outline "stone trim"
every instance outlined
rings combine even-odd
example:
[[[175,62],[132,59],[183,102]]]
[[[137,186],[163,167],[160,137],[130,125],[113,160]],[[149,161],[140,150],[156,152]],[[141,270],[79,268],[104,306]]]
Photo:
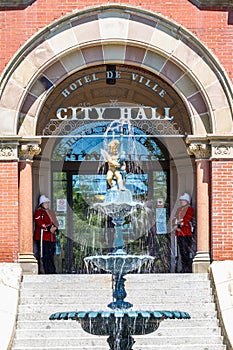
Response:
[[[215,142],[217,143],[212,143],[211,148],[211,159],[226,159],[233,158],[233,144],[229,142]]]
[[[0,7],[1,8],[16,8],[16,7],[20,8],[24,8],[30,5],[37,0],[1,0]]]
[[[3,142],[5,143],[0,143],[0,161],[9,160],[18,160],[18,142]]]
[[[188,154],[190,155],[194,155],[196,159],[200,160],[201,159],[209,159],[211,154],[211,150],[210,145],[209,145],[205,143],[191,143],[188,147]]]
[[[41,149],[38,144],[21,144],[18,151],[19,155],[19,160],[22,161],[32,161],[34,156],[38,155],[41,151]]]
[[[207,159],[211,160],[218,159],[233,159],[233,143],[231,135],[207,135],[204,137],[197,138],[189,134],[186,139],[187,147],[187,151],[189,155],[194,155],[198,159]]]
[[[218,7],[233,7],[233,3],[232,0],[190,0],[190,2],[191,2],[198,7]]]
[[[228,349],[233,349],[233,333],[232,329],[233,315],[233,308],[232,295],[233,285],[232,281],[233,269],[233,262],[228,260],[229,261],[215,261],[210,265],[209,272],[216,304],[221,327],[226,345]]]
[[[204,252],[198,251],[196,254],[196,255],[193,260],[192,271],[194,273],[208,273],[209,267],[211,262],[210,259],[210,253],[208,252]]]
[[[34,253],[29,253],[25,252],[27,253],[20,253],[19,255],[19,259],[18,261],[22,269],[23,276],[24,275],[33,275],[38,274],[38,263],[36,259],[33,254]]]

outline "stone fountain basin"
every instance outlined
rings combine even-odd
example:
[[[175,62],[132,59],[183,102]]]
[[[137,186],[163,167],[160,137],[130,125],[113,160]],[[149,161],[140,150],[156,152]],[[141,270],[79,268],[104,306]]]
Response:
[[[140,208],[144,208],[144,203],[138,202],[133,201],[131,192],[129,190],[121,191],[116,188],[118,187],[113,187],[107,191],[104,202],[96,203],[94,203],[92,207],[96,210],[101,212],[106,215],[108,215],[115,219],[119,219],[121,218],[124,222],[124,218],[134,211],[135,209]]]
[[[112,253],[114,254],[99,256],[91,256],[84,258],[85,262],[89,264],[110,272],[116,276],[123,276],[130,272],[135,270],[140,271],[141,267],[146,263],[148,264],[152,264],[154,257],[147,255],[140,255],[140,256],[124,254],[120,255]]]
[[[143,208],[143,204],[139,202],[104,202],[102,203],[97,203],[93,204],[93,208],[98,211],[99,211],[105,215],[109,215],[111,217],[115,219],[122,219],[124,222],[124,218],[134,211],[134,210],[139,208]]]
[[[50,320],[65,320],[72,319],[80,322],[83,329],[85,332],[95,335],[109,335],[115,336],[116,334],[133,335],[142,335],[151,333],[157,330],[161,322],[165,319],[189,319],[190,317],[189,313],[178,311],[142,311],[115,310],[111,311],[88,311],[66,312],[58,313],[50,315]]]

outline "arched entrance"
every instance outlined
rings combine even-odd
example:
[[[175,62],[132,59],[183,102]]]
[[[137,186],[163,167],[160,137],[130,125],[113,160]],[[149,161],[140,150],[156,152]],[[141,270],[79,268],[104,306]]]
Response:
[[[170,236],[167,231],[167,217],[169,213],[169,162],[168,155],[165,149],[160,148],[153,138],[149,137],[142,131],[134,127],[128,122],[123,125],[123,136],[120,132],[121,123],[105,121],[101,123],[91,123],[83,130],[75,130],[79,137],[67,138],[58,141],[54,149],[52,157],[52,180],[54,208],[61,223],[60,227],[61,249],[58,259],[61,272],[75,273],[87,271],[83,260],[85,256],[105,253],[113,251],[114,227],[110,217],[100,217],[98,213],[91,209],[94,203],[103,201],[107,191],[106,171],[107,167],[103,153],[108,143],[113,137],[121,142],[121,146],[125,153],[126,164],[125,187],[131,191],[134,200],[144,202],[145,211],[128,217],[124,226],[124,239],[126,243],[126,250],[130,253],[149,253],[157,256],[157,264],[154,268],[158,272],[169,272],[171,263],[170,242]],[[114,128],[114,136],[102,131]],[[64,207],[59,207],[59,202],[66,203]],[[158,201],[160,209],[155,209]]]
[[[119,135],[119,124],[123,126],[124,145],[128,167],[127,171],[128,175],[127,180],[139,185],[133,190],[146,205],[150,205],[151,215],[150,222],[142,228],[130,228],[134,235],[128,234],[129,250],[157,255],[157,261],[154,272],[169,272],[174,270],[175,256],[175,240],[171,233],[171,219],[178,195],[185,191],[193,194],[193,205],[195,205],[194,176],[193,164],[187,153],[184,139],[186,130],[191,130],[185,106],[176,92],[164,80],[147,70],[130,65],[100,65],[84,69],[70,76],[52,91],[40,113],[40,121],[37,125],[37,135],[43,135],[41,156],[34,163],[35,170],[38,166],[34,182],[37,189],[45,188],[46,193],[52,193],[54,208],[61,221],[62,249],[60,268],[62,272],[84,272],[83,256],[111,248],[109,222],[102,223],[98,226],[88,224],[87,211],[90,205],[90,196],[105,195],[103,189],[99,190],[94,186],[106,186],[106,173],[99,171],[104,162],[100,151],[104,149],[104,144],[110,140],[113,132]],[[56,203],[61,201],[66,202],[63,213]],[[46,186],[44,179],[51,178],[51,183]],[[147,188],[140,193],[136,191],[143,186]],[[107,76],[111,76],[110,84]]]
[[[210,146],[215,149],[214,135],[225,135],[232,131],[231,106],[231,91],[229,82],[218,62],[205,46],[189,32],[177,24],[159,15],[136,8],[116,5],[107,5],[100,8],[94,8],[71,14],[45,28],[22,48],[6,69],[1,84],[1,99],[0,110],[2,120],[7,116],[9,122],[3,124],[2,132],[9,146],[9,135],[17,136],[17,142],[10,144],[16,151],[20,142],[20,156],[22,163],[33,158],[39,148],[34,147],[42,140],[42,150],[44,151],[46,135],[41,133],[53,117],[48,111],[56,104],[55,91],[59,88],[61,93],[56,96],[70,102],[85,87],[87,96],[83,95],[83,101],[92,101],[91,106],[100,106],[106,103],[101,95],[99,87],[91,92],[91,87],[100,83],[93,74],[107,65],[116,66],[116,71],[121,71],[120,66],[134,67],[130,82],[139,86],[137,99],[130,92],[136,93],[138,89],[125,88],[129,83],[123,82],[116,96],[123,96],[124,92],[129,91],[122,101],[128,104],[137,103],[162,108],[162,112],[157,110],[158,114],[166,119],[173,107],[175,119],[181,118],[175,129],[182,128],[181,137],[167,137],[165,143],[171,155],[178,152],[177,141],[183,137],[190,146],[190,154],[200,158],[197,164],[197,178],[198,184],[197,202],[205,203],[203,210],[199,210],[201,220],[204,225],[199,225],[198,251],[202,254],[201,260],[207,266],[209,262],[209,226],[208,183],[202,186],[208,172],[208,161],[210,154]],[[174,175],[170,188],[174,191],[171,195],[172,201],[175,206],[178,195],[183,189],[193,191],[187,174],[187,168],[182,162],[183,146],[180,157],[175,157],[180,166],[170,166],[180,170],[176,180]],[[41,183],[34,195],[34,205],[39,192],[49,191],[47,184],[51,181],[49,161],[42,169],[35,161],[34,166],[35,184]],[[29,241],[24,236],[30,232],[21,225],[21,237],[20,258],[23,264]],[[78,111],[73,108],[57,112],[57,116],[71,118]],[[104,92],[114,103],[113,90],[109,88]],[[166,101],[167,96],[172,96],[170,105],[153,103]],[[30,227],[32,219],[30,215],[24,227]],[[73,104],[63,104],[62,108],[78,107]],[[29,170],[26,177],[20,177],[25,183],[30,175]],[[83,69],[91,70],[77,77]],[[21,193],[20,200],[24,203],[24,193]],[[177,105],[171,105],[176,95]],[[148,116],[141,111],[139,116]],[[164,95],[163,90],[172,92]],[[114,90],[114,84],[107,84],[111,86]],[[156,75],[155,85],[152,84]],[[47,154],[42,152],[42,158]],[[118,75],[115,80],[121,79]],[[135,70],[139,69],[139,75]],[[108,76],[110,82],[112,76]]]

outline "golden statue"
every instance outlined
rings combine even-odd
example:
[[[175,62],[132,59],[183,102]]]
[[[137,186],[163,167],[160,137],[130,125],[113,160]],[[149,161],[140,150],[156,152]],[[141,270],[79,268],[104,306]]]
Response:
[[[116,179],[119,190],[125,190],[123,183],[123,177],[121,172],[126,170],[126,165],[124,161],[122,163],[120,160],[120,156],[118,150],[118,149],[120,142],[117,140],[112,140],[108,145],[108,154],[106,151],[105,156],[105,158],[108,164],[107,179],[107,181],[110,187],[112,187],[114,177]]]

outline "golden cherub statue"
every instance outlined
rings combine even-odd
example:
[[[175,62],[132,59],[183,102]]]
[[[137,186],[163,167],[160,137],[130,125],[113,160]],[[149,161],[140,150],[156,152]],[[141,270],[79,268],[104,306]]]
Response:
[[[121,171],[125,171],[126,167],[125,161],[121,162],[119,160],[120,155],[119,154],[118,149],[120,142],[117,140],[112,140],[108,145],[108,154],[106,151],[105,156],[105,158],[108,164],[107,179],[107,181],[110,187],[112,187],[114,177],[115,178],[116,178],[119,190],[125,190],[123,183],[123,179]]]

